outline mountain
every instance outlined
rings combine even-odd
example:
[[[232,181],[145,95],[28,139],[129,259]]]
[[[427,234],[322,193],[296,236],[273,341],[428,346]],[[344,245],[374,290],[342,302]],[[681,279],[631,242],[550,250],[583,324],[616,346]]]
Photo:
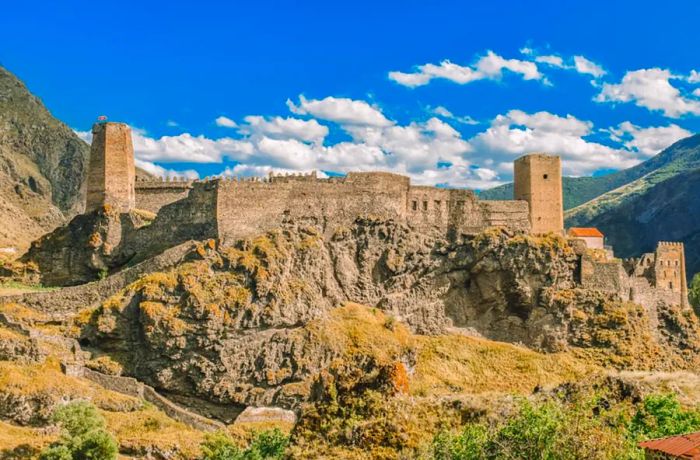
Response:
[[[590,201],[606,193],[648,176],[644,181],[636,185],[645,188],[671,177],[684,170],[700,167],[700,135],[695,135],[679,141],[650,159],[634,167],[603,176],[591,177],[563,177],[564,206],[566,210],[574,208]],[[482,191],[479,196],[483,199],[494,200],[513,199],[513,184],[509,183],[494,188]],[[581,213],[581,217],[570,216],[572,224],[585,222],[584,214],[590,216],[590,212],[581,210],[576,211],[576,216]]]
[[[22,81],[0,66],[0,220],[6,224],[0,227],[0,248],[8,252],[13,248],[21,250],[32,240],[65,221],[66,217],[75,214],[82,207],[82,190],[90,147],[76,135],[68,126],[54,118],[38,98],[31,94]]]
[[[567,223],[573,226],[579,226],[591,221],[599,215],[608,211],[634,198],[644,194],[656,185],[689,171],[700,168],[700,135],[694,135],[677,142],[647,161],[627,170],[620,172],[636,178],[585,203],[569,210],[566,214]]]
[[[648,185],[652,178],[648,176],[618,190],[605,194],[593,201],[571,211],[567,220],[577,225],[593,226],[599,228],[606,236],[606,241],[615,248],[616,255],[620,257],[629,257],[654,250],[657,241],[681,241],[685,243],[687,274],[691,276],[700,270],[700,169],[696,168],[679,174],[654,185]]]

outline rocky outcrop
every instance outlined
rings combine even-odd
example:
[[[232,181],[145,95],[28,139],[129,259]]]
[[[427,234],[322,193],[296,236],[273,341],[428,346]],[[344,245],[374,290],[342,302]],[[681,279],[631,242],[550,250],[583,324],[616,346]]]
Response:
[[[190,258],[202,258],[196,252],[197,244],[191,241],[171,248],[147,260],[122,270],[101,280],[76,286],[70,286],[57,291],[52,290],[5,296],[0,296],[0,305],[14,303],[26,306],[43,313],[55,320],[63,320],[73,315],[80,310],[96,306],[142,276],[149,273],[168,269]]]
[[[562,238],[514,235],[498,229],[449,241],[428,232],[417,232],[393,222],[359,220],[352,226],[324,235],[316,227],[294,222],[274,232],[221,249],[212,244],[199,247],[203,260],[187,263],[170,272],[146,276],[104,304],[83,327],[82,341],[120,357],[126,373],[170,394],[193,397],[226,406],[273,406],[293,408],[312,397],[313,380],[340,357],[331,337],[318,330],[317,322],[348,300],[377,308],[387,314],[387,329],[397,320],[408,324],[415,333],[444,333],[448,327],[463,328],[490,339],[524,344],[537,349],[559,351],[572,347],[593,349],[602,357],[625,350],[629,358],[618,365],[632,364],[635,350],[650,348],[640,355],[650,359],[654,347],[669,347],[674,341],[653,341],[655,324],[644,310],[625,309],[615,296],[581,289],[583,297],[572,296],[578,257]],[[678,330],[666,329],[673,338],[686,334],[687,356],[671,353],[656,366],[674,366],[696,354],[690,344],[697,340],[697,321],[678,310],[672,318],[684,321]],[[376,376],[389,371],[368,357],[352,358],[352,367]],[[415,359],[410,348],[397,349],[388,360],[410,369]],[[623,311],[632,315],[629,321],[619,319]],[[605,339],[617,334],[620,339],[615,343]]]

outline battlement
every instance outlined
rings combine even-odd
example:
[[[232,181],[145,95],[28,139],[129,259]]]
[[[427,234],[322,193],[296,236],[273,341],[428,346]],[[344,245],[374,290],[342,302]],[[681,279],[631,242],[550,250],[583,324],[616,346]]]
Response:
[[[667,247],[674,248],[682,248],[684,247],[684,243],[680,242],[667,242],[661,241],[659,242],[658,243],[658,247],[661,248]]]

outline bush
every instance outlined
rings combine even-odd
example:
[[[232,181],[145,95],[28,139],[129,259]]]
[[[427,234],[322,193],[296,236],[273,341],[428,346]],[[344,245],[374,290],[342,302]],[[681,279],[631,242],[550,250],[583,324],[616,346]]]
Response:
[[[696,408],[687,410],[682,408],[675,394],[652,395],[647,396],[637,410],[629,425],[628,431],[632,439],[637,440],[656,438],[675,435],[700,430],[700,409]]]
[[[202,452],[202,460],[243,460],[243,452],[226,433],[218,432],[208,435],[207,435],[200,447]]]
[[[94,406],[86,402],[76,402],[59,407],[52,416],[52,421],[60,426],[62,432],[59,441],[51,445],[40,454],[40,460],[112,460],[117,459],[118,447],[114,438],[105,428],[105,421]]]
[[[288,443],[288,437],[282,433],[279,429],[275,428],[276,429],[263,431],[255,434],[248,447],[244,449],[238,446],[226,433],[218,432],[207,436],[201,445],[202,455],[202,460],[275,460],[283,458],[284,452]]]
[[[493,426],[477,423],[466,424],[459,433],[440,432],[433,440],[431,451],[433,460],[479,460],[503,458],[529,460],[540,459],[544,460],[573,459],[628,459],[641,458],[641,451],[614,425],[596,399],[566,403],[557,400],[534,403],[522,399],[515,414],[504,422]]]

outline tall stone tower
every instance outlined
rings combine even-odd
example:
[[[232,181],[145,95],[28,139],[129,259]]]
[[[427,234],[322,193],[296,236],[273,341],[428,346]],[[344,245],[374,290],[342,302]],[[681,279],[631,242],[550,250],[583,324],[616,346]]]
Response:
[[[654,268],[655,282],[656,287],[671,291],[680,296],[680,306],[687,306],[687,286],[685,265],[684,248],[683,243],[677,242],[659,242],[655,254],[656,255]]]
[[[92,128],[93,137],[90,155],[87,185],[86,212],[92,211],[108,204],[121,212],[127,212],[135,207],[135,171],[133,147],[130,128],[127,124],[111,122],[95,123]]]
[[[515,160],[514,165],[514,199],[527,201],[529,205],[531,231],[535,234],[542,234],[550,232],[557,234],[563,234],[564,225],[563,220],[563,204],[561,162],[560,157],[537,153],[526,155]]]

